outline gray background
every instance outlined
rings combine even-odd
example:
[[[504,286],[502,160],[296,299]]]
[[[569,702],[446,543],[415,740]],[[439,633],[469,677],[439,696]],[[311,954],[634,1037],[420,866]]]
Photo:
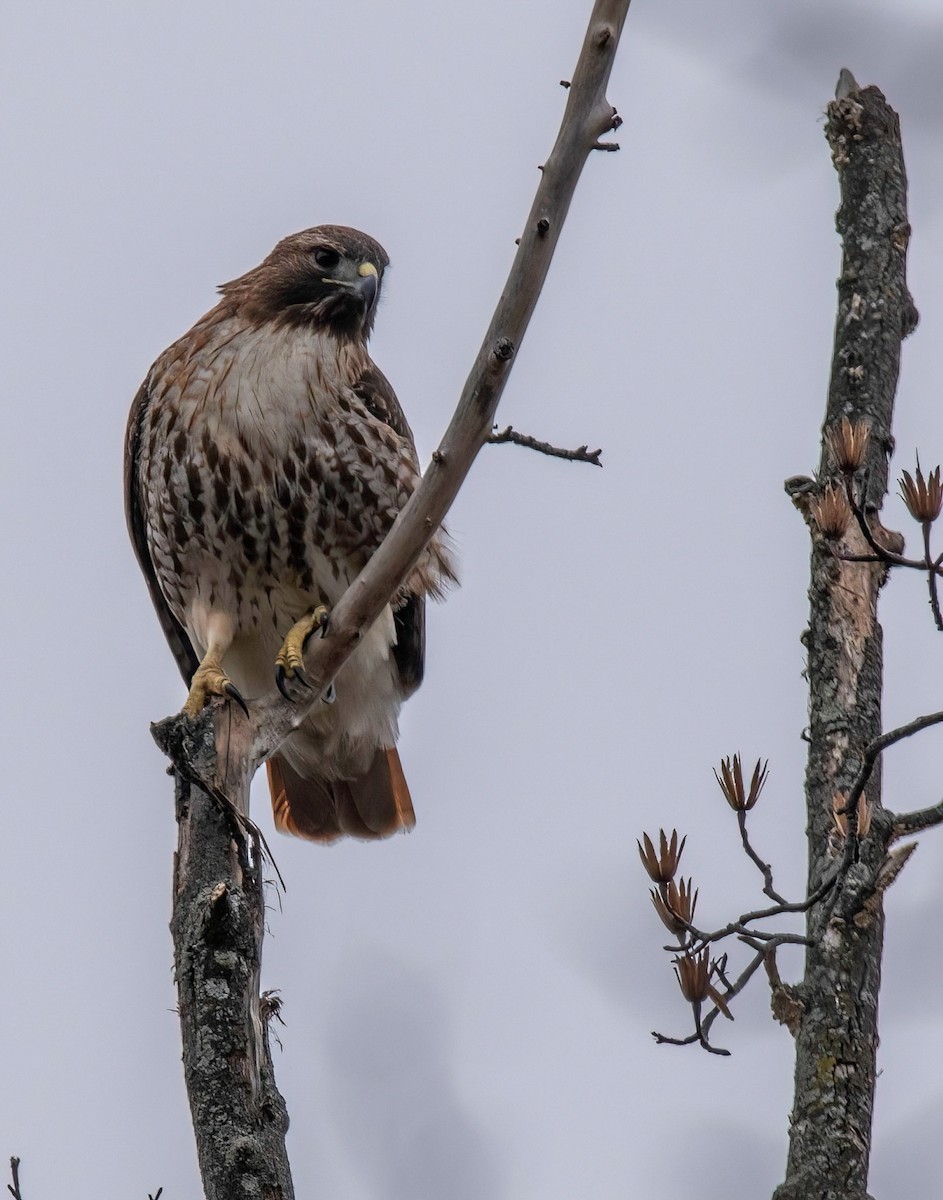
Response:
[[[420,821],[413,835],[377,845],[274,843],[288,895],[272,899],[263,985],[282,989],[287,1024],[275,1066],[292,1115],[290,1147],[299,1197],[407,1200],[764,1196],[782,1175],[791,1090],[792,1042],[771,1020],[761,980],[716,1032],[732,1059],[653,1045],[649,1030],[686,1033],[689,1019],[669,967],[633,844],[639,832],[675,824],[690,835],[684,864],[701,888],[701,922],[718,925],[760,897],[710,769],[726,753],[770,756],[771,780],[753,822],[758,848],[776,858],[780,886],[795,895],[803,885],[803,662],[807,537],[781,481],[816,465],[834,312],[836,180],[823,137],[823,111],[842,65],[883,88],[902,116],[911,186],[911,284],[923,321],[904,351],[895,468],[941,458],[943,17],[937,2],[635,0],[609,93],[624,117],[621,153],[591,159],[498,419],[562,444],[604,446],[603,472],[497,446],[482,454],[449,519],[462,557],[463,588],[431,613],[427,683],[406,709],[401,748]],[[200,1192],[180,1066],[167,920],[174,831],[170,786],[147,724],[179,708],[184,693],[127,544],[120,497],[126,409],[151,360],[214,302],[213,286],[255,264],[281,235],[322,221],[353,223],[380,239],[393,258],[372,350],[404,402],[425,460],[441,434],[493,308],[560,115],[591,4],[478,3],[10,3],[5,10],[3,479],[5,660],[0,1155],[22,1155],[27,1197],[196,1197]],[[941,846],[932,834],[890,895],[873,1192],[915,1199],[939,1195]],[[940,652],[920,578],[900,577],[886,592],[889,725],[939,706]],[[887,802],[915,807],[940,799],[939,732],[887,756]],[[260,789],[254,812],[270,832],[268,801]],[[888,523],[906,524],[895,498]]]

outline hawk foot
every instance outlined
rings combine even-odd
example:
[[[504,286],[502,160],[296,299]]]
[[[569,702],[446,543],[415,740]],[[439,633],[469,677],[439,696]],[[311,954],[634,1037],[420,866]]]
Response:
[[[248,717],[249,711],[245,701],[235,686],[228,678],[218,664],[211,662],[203,662],[198,668],[193,677],[188,695],[183,710],[190,718],[196,717],[214,696],[223,696],[235,701]]]
[[[310,638],[316,633],[325,629],[329,618],[328,608],[321,605],[295,623],[287,635],[276,658],[276,684],[282,695],[289,700],[293,699],[286,687],[287,681],[293,681],[310,690],[310,685],[304,673],[303,666],[304,651]]]

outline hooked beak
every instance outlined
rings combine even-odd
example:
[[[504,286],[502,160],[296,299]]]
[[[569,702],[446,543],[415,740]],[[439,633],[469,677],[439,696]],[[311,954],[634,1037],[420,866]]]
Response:
[[[352,314],[354,310],[358,310],[365,320],[369,320],[377,299],[379,288],[379,272],[372,262],[362,262],[354,270],[351,263],[344,264],[346,268],[333,277],[325,277],[323,282],[336,286],[340,290],[331,302],[333,312]]]
[[[358,268],[358,279],[353,285],[354,290],[361,297],[366,313],[373,308],[377,298],[379,283],[378,273],[375,266],[369,262],[364,262]]]

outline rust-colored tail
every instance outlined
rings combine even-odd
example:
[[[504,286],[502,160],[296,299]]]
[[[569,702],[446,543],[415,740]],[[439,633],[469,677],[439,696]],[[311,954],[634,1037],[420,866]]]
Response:
[[[345,835],[369,839],[381,838],[415,825],[415,815],[398,753],[393,749],[378,749],[368,773],[355,780],[329,780],[302,777],[278,754],[266,763],[276,828],[281,832],[316,841],[329,842]]]

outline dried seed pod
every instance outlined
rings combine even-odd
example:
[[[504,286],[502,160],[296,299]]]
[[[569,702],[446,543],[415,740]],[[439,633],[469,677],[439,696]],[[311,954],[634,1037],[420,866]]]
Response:
[[[677,870],[687,837],[682,838],[679,844],[677,831],[673,829],[669,840],[664,830],[660,830],[658,854],[649,836],[643,833],[644,848],[642,842],[637,842],[642,863],[653,882],[660,884],[666,884],[672,880]]]
[[[870,425],[864,421],[852,423],[847,417],[843,417],[839,425],[832,427],[825,435],[826,444],[830,455],[839,471],[848,475],[853,475],[864,465],[870,434]]]
[[[714,769],[715,777],[730,807],[736,811],[748,811],[755,805],[768,777],[768,761],[758,760],[755,766],[749,789],[745,789],[740,758],[739,754],[734,754],[733,759],[727,758],[721,761],[720,774]]]
[[[696,889],[692,891],[692,879],[681,879],[677,885],[673,880],[657,889],[651,889],[650,894],[655,911],[666,927],[673,935],[683,939],[688,932],[688,926],[693,923],[698,894]]]
[[[708,998],[711,989],[710,978],[709,950],[706,948],[697,954],[687,954],[673,958],[675,973],[682,992],[686,1000],[693,1004],[699,1004]]]
[[[919,522],[933,523],[937,518],[943,507],[943,484],[941,484],[941,469],[939,465],[925,478],[918,461],[914,478],[905,469],[899,482],[901,496],[910,514]]]
[[[844,534],[851,520],[852,513],[844,488],[830,484],[810,502],[810,512],[822,535],[829,540],[836,540]]]

